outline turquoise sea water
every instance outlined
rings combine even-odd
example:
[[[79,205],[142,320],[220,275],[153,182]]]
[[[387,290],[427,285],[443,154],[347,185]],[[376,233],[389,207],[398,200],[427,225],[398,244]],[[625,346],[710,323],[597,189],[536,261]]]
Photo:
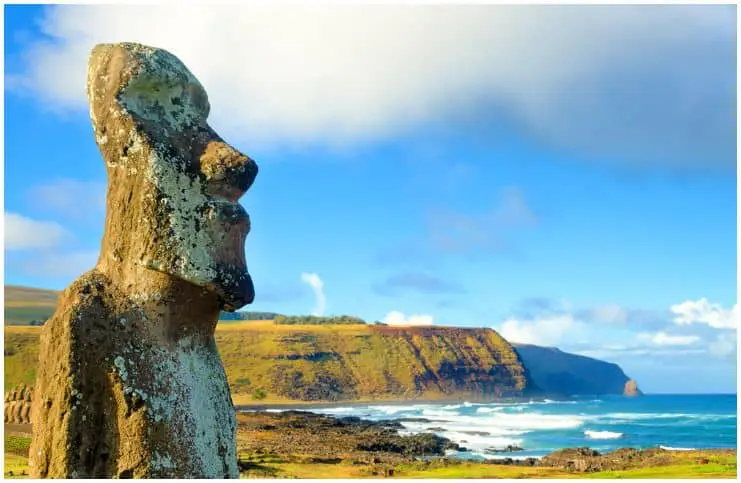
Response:
[[[372,420],[387,419],[401,420],[406,433],[433,432],[452,440],[469,450],[453,456],[474,459],[504,457],[539,457],[560,448],[588,446],[601,451],[624,447],[644,448],[662,446],[668,449],[713,448],[737,448],[737,407],[735,395],[648,395],[636,398],[604,396],[576,398],[564,401],[543,400],[512,403],[485,403],[364,405],[311,409],[312,412],[340,416],[356,416]],[[526,450],[518,453],[492,454],[491,449],[504,448],[508,445],[516,445]]]

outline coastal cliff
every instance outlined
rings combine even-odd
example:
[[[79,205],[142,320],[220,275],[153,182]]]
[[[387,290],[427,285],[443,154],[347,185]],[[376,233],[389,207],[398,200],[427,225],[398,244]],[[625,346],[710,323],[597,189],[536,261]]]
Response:
[[[468,398],[481,399],[527,395],[536,390],[512,346],[492,329],[464,329],[449,327],[394,327],[359,324],[339,326],[281,325],[269,322],[239,324],[241,331],[231,324],[223,324],[217,331],[217,342],[237,401],[248,394],[278,400],[320,401],[365,400],[436,399]]]
[[[475,400],[533,395],[538,393],[519,357],[510,344],[492,329],[465,329],[449,327],[394,327],[360,324],[337,326],[281,325],[268,321],[221,323],[216,329],[216,342],[226,370],[235,404],[287,402],[367,401],[468,399]],[[6,388],[19,383],[32,383],[34,372],[33,362],[38,354],[38,335],[40,327],[5,327]]]
[[[271,320],[258,321],[223,321],[217,326],[216,339],[236,404],[342,401],[388,401],[409,399],[430,400],[456,399],[483,400],[499,397],[548,395],[565,396],[580,394],[641,394],[617,365],[544,347],[510,344],[492,329],[432,326],[422,327],[398,327],[357,323],[338,325],[276,323]],[[38,353],[39,327],[28,326],[30,319],[44,319],[44,311],[53,312],[58,294],[54,291],[6,286],[5,391],[20,383],[33,384]],[[8,323],[21,324],[25,320],[25,326],[10,327]]]
[[[515,349],[524,363],[536,385],[547,394],[558,396],[587,395],[641,395],[634,380],[631,384],[629,378],[617,364],[579,355],[567,353],[552,347],[543,347],[525,344],[514,344]]]

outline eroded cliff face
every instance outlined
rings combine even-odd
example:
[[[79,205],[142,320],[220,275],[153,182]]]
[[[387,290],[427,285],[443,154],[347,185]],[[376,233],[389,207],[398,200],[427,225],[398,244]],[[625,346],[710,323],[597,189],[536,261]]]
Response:
[[[556,396],[624,394],[629,378],[617,364],[579,355],[567,353],[555,348],[521,344],[515,344],[515,349],[528,369],[536,385],[547,394]]]
[[[254,390],[264,390],[266,398],[311,401],[422,399],[466,398],[479,399],[528,395],[536,390],[524,366],[511,345],[492,329],[467,329],[447,327],[392,327],[361,325],[343,326],[256,326],[251,330],[235,331],[217,330],[217,337],[236,403],[251,401]]]

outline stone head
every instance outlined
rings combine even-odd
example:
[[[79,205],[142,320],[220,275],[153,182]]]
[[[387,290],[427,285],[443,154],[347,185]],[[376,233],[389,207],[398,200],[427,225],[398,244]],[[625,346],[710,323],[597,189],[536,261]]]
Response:
[[[245,261],[244,244],[250,228],[249,217],[238,201],[254,182],[258,169],[254,161],[221,139],[206,122],[210,107],[205,89],[180,60],[167,51],[132,43],[98,45],[93,50],[88,64],[87,93],[95,138],[106,164],[108,176],[106,223],[99,264],[141,265],[212,291],[219,296],[223,309],[234,310],[253,301],[254,289]]]

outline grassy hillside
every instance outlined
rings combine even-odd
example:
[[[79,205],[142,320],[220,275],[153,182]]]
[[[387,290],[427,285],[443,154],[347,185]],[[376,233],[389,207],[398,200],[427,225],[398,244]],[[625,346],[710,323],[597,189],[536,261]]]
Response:
[[[314,401],[402,399],[418,398],[437,399],[465,396],[481,398],[519,394],[529,386],[524,369],[512,347],[495,332],[489,329],[460,329],[448,327],[392,327],[361,325],[323,326],[278,325],[271,322],[217,326],[217,342],[237,403],[246,403],[265,392],[267,401],[294,400]]]
[[[8,390],[17,384],[24,383],[28,385],[33,385],[36,377],[36,367],[38,359],[38,344],[41,327],[19,326],[5,326],[4,354],[5,368],[4,391]]]
[[[4,292],[4,311],[5,325],[26,325],[33,320],[44,320],[50,317],[53,313],[56,307],[59,295],[57,291],[16,286],[6,284]]]
[[[464,397],[475,399],[517,395],[530,388],[524,368],[511,346],[492,329],[462,329],[447,327],[394,327],[363,325],[324,326],[318,325],[279,325],[269,321],[220,323],[216,331],[216,338],[232,390],[235,404],[264,402],[425,399],[440,399]],[[5,390],[19,383],[33,384],[40,328],[5,326]]]

